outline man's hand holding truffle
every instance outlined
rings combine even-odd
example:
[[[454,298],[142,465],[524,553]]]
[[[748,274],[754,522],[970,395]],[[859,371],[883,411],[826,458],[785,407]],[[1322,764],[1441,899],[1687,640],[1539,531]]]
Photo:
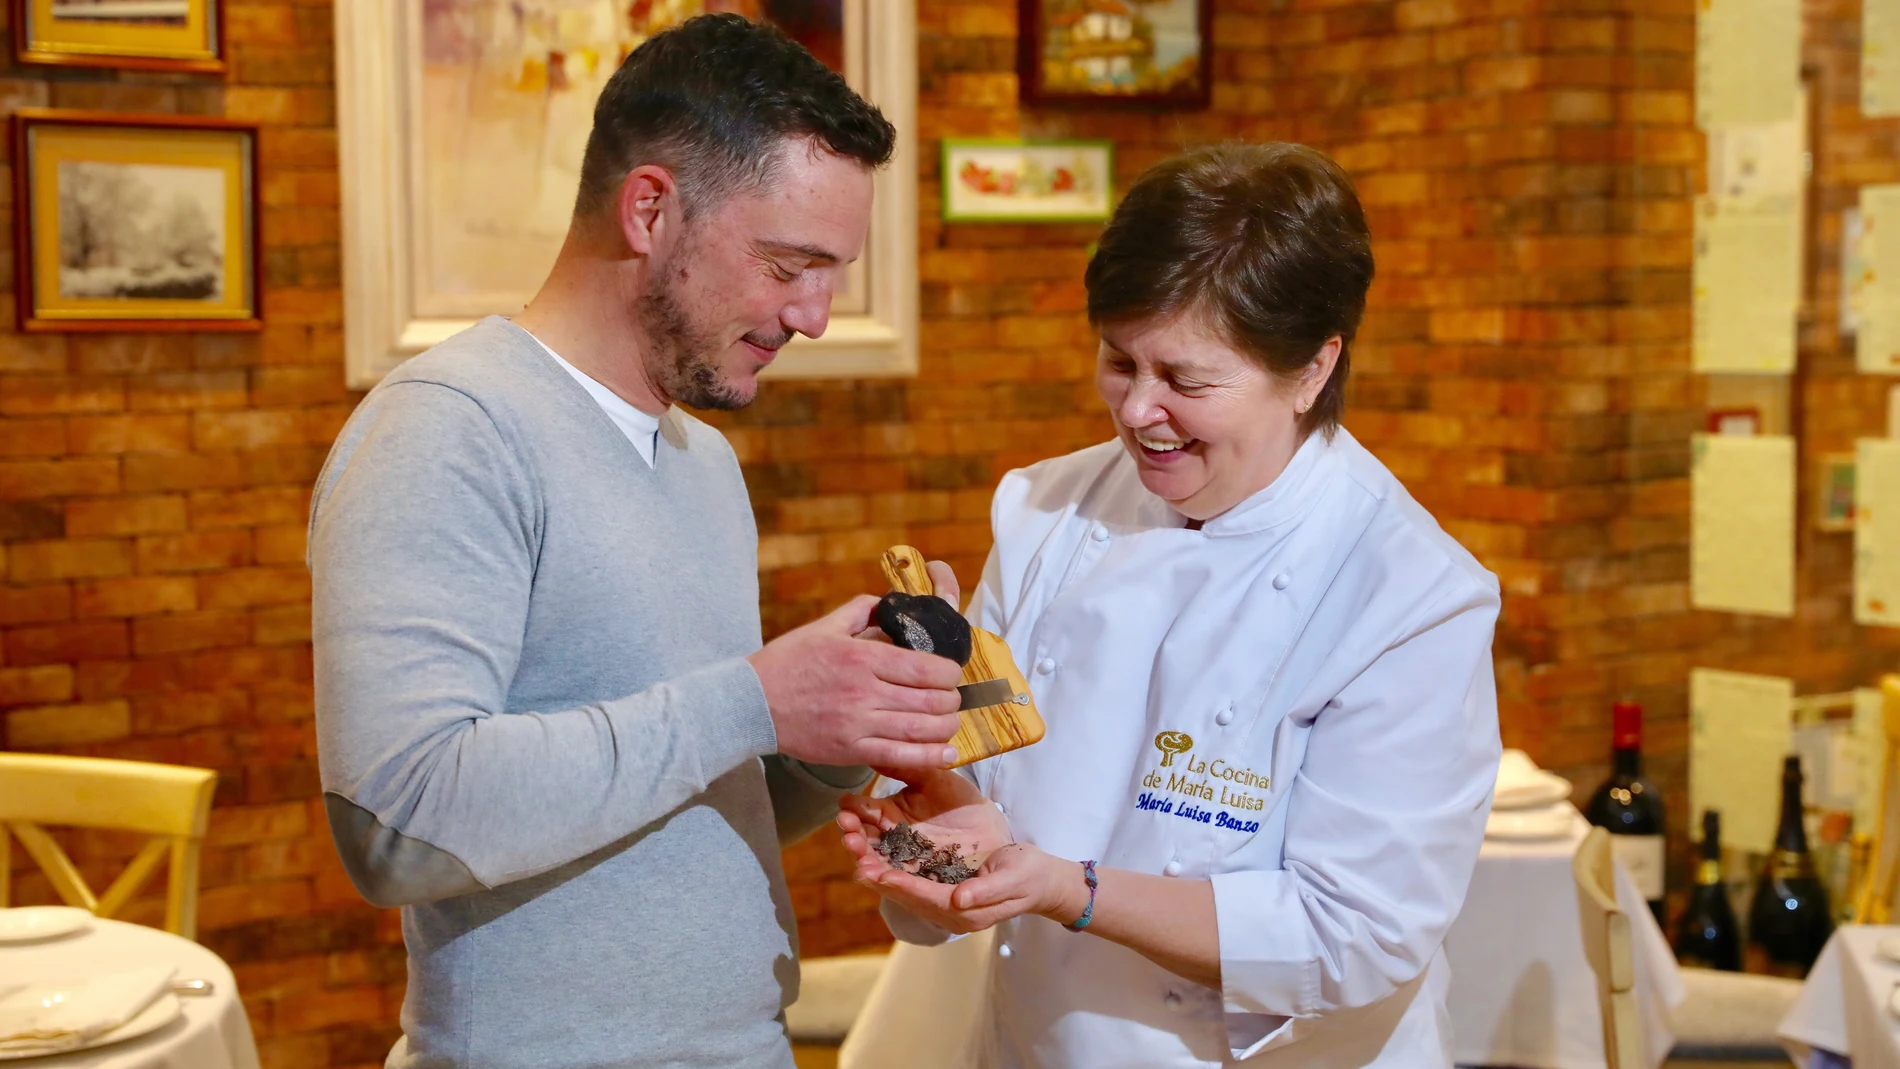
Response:
[[[871,615],[879,600],[865,594],[826,616],[783,635],[746,658],[760,678],[781,752],[808,762],[831,765],[876,765],[912,768],[942,767],[956,760],[956,750],[945,745],[957,730],[961,670],[954,660],[855,637],[872,628]]]

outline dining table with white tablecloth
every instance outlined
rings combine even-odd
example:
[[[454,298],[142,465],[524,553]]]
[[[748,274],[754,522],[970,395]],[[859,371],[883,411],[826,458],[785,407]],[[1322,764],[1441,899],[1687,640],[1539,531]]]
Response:
[[[1486,838],[1463,908],[1444,944],[1453,971],[1448,1007],[1453,1024],[1454,1058],[1458,1065],[1511,1066],[1523,1069],[1602,1069],[1605,1059],[1596,981],[1586,959],[1571,860],[1590,826],[1565,802],[1570,829],[1561,836],[1518,839]],[[1627,871],[1619,863],[1616,869],[1617,902],[1630,921],[1636,996],[1652,1065],[1660,1065],[1673,1045],[1669,1015],[1684,999],[1684,985],[1668,942]]]
[[[1444,946],[1453,971],[1448,1007],[1452,1019],[1455,1059],[1459,1065],[1513,1066],[1522,1069],[1601,1069],[1605,1062],[1595,980],[1584,954],[1577,894],[1571,873],[1571,858],[1589,826],[1564,802],[1565,817],[1550,834],[1485,840],[1462,913],[1449,932]],[[904,1040],[923,1031],[942,1038],[974,1034],[987,977],[987,956],[1004,952],[987,932],[934,947],[898,944],[841,1051],[840,1069],[877,1069],[891,1050],[903,1050],[912,1069],[958,1069],[971,1063],[969,1049],[945,1041],[922,1048]],[[1627,872],[1617,867],[1617,900],[1630,917],[1637,989],[1652,1065],[1660,1065],[1673,1043],[1668,1016],[1684,997],[1682,980],[1666,940]]]
[[[0,997],[30,986],[78,983],[134,971],[170,973],[173,984],[195,993],[161,996],[177,1002],[177,1014],[152,1031],[108,1045],[27,1059],[18,1064],[27,1069],[259,1069],[259,1060],[253,1037],[231,970],[217,955],[195,942],[154,928],[90,917],[77,932],[25,942],[0,943]]]
[[[1818,1064],[1839,1063],[1825,1054],[1846,1056],[1855,1069],[1900,1069],[1900,1019],[1894,1012],[1896,988],[1900,986],[1900,926],[1846,925],[1837,929],[1811,968],[1799,996],[1776,1030],[1785,1047],[1799,1065],[1817,1064],[1810,1053],[1824,1052]]]

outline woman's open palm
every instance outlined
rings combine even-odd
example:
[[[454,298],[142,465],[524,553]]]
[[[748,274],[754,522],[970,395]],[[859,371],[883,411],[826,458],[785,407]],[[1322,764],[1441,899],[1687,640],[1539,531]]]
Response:
[[[876,837],[899,824],[906,824],[944,849],[954,844],[960,854],[977,864],[995,849],[1011,841],[1007,822],[999,810],[967,779],[951,770],[880,770],[881,775],[907,783],[903,792],[882,799],[849,794],[842,801],[838,821],[845,847],[857,857],[861,876],[890,870],[889,862],[875,850]]]

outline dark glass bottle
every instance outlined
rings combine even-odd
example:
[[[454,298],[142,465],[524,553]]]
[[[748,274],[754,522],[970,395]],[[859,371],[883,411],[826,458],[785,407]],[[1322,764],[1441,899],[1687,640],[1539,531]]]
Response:
[[[1708,810],[1703,813],[1703,834],[1700,865],[1687,907],[1679,922],[1675,944],[1676,955],[1680,964],[1730,971],[1740,971],[1742,961],[1740,933],[1725,884],[1721,865],[1720,818],[1716,811]]]
[[[1748,954],[1750,970],[1799,978],[1805,975],[1834,929],[1825,889],[1809,856],[1803,820],[1802,791],[1803,777],[1798,757],[1790,756],[1785,760],[1782,784],[1782,809],[1775,847],[1761,875],[1750,912]]]
[[[1609,831],[1615,858],[1627,870],[1660,924],[1666,924],[1664,910],[1664,849],[1665,817],[1661,794],[1642,776],[1642,707],[1634,702],[1617,702],[1613,708],[1613,766],[1611,775],[1592,797],[1583,812],[1588,821]]]

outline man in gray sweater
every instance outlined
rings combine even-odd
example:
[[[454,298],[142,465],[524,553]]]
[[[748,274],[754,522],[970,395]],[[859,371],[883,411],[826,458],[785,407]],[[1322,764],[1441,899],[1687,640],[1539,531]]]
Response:
[[[404,364],[367,396],[341,433],[315,489],[311,521],[318,734],[326,807],[344,867],[370,902],[401,907],[410,978],[390,1067],[790,1067],[781,1009],[796,996],[796,936],[778,849],[835,816],[837,796],[869,781],[868,764],[943,765],[956,722],[958,668],[950,661],[862,639],[873,600],[867,596],[761,647],[755,525],[734,453],[719,433],[672,406],[735,408],[753,399],[757,373],[793,334],[824,331],[833,287],[866,238],[873,169],[889,159],[894,133],[881,116],[793,41],[735,16],[706,16],[647,41],[614,75],[598,101],[571,232],[542,291],[515,322],[493,317]]]

